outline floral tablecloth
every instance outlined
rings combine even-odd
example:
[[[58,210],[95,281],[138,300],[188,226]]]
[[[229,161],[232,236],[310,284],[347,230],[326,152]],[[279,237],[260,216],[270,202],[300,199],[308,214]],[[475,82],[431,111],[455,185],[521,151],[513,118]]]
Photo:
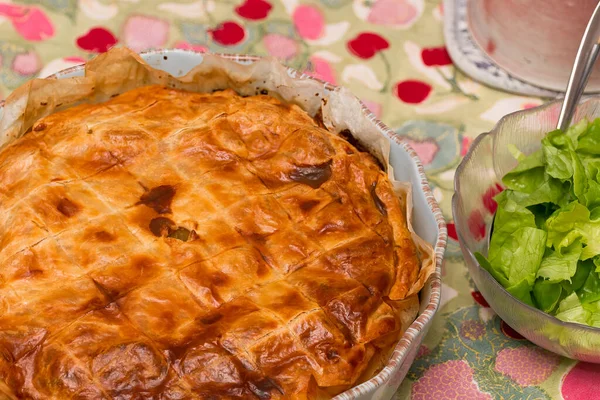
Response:
[[[32,77],[48,75],[60,69],[81,63],[115,45],[123,45],[139,51],[151,48],[173,47],[233,53],[270,54],[326,80],[349,87],[378,116],[400,134],[406,136],[423,161],[434,192],[449,223],[449,241],[444,269],[442,306],[407,378],[398,391],[396,398],[431,399],[558,399],[600,399],[600,367],[563,359],[530,344],[502,322],[474,289],[461,256],[452,219],[450,203],[454,170],[476,135],[491,128],[500,117],[508,112],[541,104],[541,100],[510,95],[484,87],[467,78],[453,67],[444,45],[442,33],[443,10],[439,0],[218,0],[26,0],[0,3],[0,99]]]

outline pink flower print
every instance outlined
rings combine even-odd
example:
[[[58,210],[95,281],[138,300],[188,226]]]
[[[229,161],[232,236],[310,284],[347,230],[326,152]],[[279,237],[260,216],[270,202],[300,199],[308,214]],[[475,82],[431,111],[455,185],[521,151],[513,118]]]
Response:
[[[533,103],[524,103],[522,106],[523,110],[537,107],[541,104]]]
[[[362,100],[363,104],[376,116],[376,118],[380,119],[382,114],[382,105],[379,103],[373,101],[367,100]]]
[[[415,382],[412,388],[411,400],[451,399],[490,400],[493,398],[487,393],[482,392],[473,378],[473,371],[466,361],[462,360],[452,360],[443,363],[431,366],[423,375],[420,379]]]
[[[10,19],[13,26],[20,36],[29,41],[40,41],[45,40],[54,36],[55,30],[50,20],[43,11],[36,7],[29,7],[5,3],[0,3],[0,16]]]
[[[164,20],[152,17],[140,15],[135,15],[129,17],[125,23],[123,29],[123,40],[125,44],[133,50],[138,52],[152,48],[160,48],[164,46],[167,41],[169,32],[169,23]]]
[[[368,22],[380,25],[395,26],[405,26],[415,21],[418,16],[418,9],[407,0],[377,0],[373,5],[367,18]]]
[[[426,345],[421,345],[418,350],[416,356],[416,358],[420,358],[428,355],[432,352],[431,351]]]
[[[516,348],[502,349],[497,356],[495,366],[496,371],[508,376],[522,386],[526,386],[537,385],[545,381],[557,367],[560,362],[560,357],[541,348],[532,346],[522,346]]]
[[[325,21],[323,16],[319,9],[314,6],[304,5],[299,5],[294,11],[292,17],[295,27],[299,35],[304,39],[315,40],[319,38],[323,35],[325,28]]]
[[[403,140],[408,143],[411,147],[417,154],[423,165],[426,166],[432,163],[439,150],[438,143],[432,138],[426,138],[422,140],[407,138]]]
[[[336,85],[337,79],[336,81],[335,73],[333,68],[328,61],[319,57],[313,56],[309,59],[312,65],[312,71],[306,73],[311,76],[322,80],[330,83]]]
[[[467,136],[464,136],[461,143],[461,156],[464,157],[467,153],[472,143],[473,139]]]
[[[279,34],[275,33],[271,33],[264,36],[263,41],[268,53],[268,54],[283,60],[289,60],[293,58],[298,54],[299,48],[298,43],[294,40],[286,36]]]
[[[191,44],[187,42],[183,41],[179,41],[174,44],[174,48],[186,50],[190,50],[203,53],[207,51],[208,51],[208,47],[203,45],[199,45]]]
[[[596,399],[600,390],[600,382],[597,377],[600,376],[600,364],[595,364],[579,362],[564,376],[561,388],[561,393],[564,399],[571,400],[583,400]]]
[[[460,330],[460,335],[464,338],[473,341],[479,340],[484,336],[485,332],[485,325],[481,321],[471,320],[467,320],[461,325]]]
[[[67,62],[78,64],[82,64],[85,63],[86,60],[82,57],[74,56],[67,56],[69,57],[64,57],[64,61]]]
[[[27,76],[32,75],[38,72],[40,68],[40,62],[38,56],[34,52],[30,51],[30,52],[18,54],[14,58],[12,66],[12,70],[18,74],[23,76]]]

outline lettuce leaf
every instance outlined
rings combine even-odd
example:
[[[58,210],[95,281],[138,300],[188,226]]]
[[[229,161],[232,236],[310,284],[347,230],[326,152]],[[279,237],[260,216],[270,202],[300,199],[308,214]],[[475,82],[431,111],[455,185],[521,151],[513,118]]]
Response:
[[[543,159],[545,166],[546,173],[550,176],[558,179],[562,181],[567,181],[573,176],[574,170],[573,160],[571,154],[573,147],[573,142],[560,131],[555,131],[548,134],[542,141],[542,145]]]
[[[558,308],[557,312],[555,316],[559,319],[568,322],[575,322],[583,324],[587,324],[589,319],[591,315],[590,311],[586,310],[582,305],[577,295],[573,293],[561,301]]]
[[[596,180],[597,173],[593,167],[585,168],[583,163],[574,151],[570,152],[573,162],[573,193],[580,203],[590,208],[600,205],[600,185]]]
[[[590,216],[590,211],[583,205],[576,201],[574,201],[567,206],[555,212],[546,222],[546,226],[548,234],[548,245],[553,247],[562,254],[563,249],[572,245],[575,241],[580,240],[585,246],[581,253],[581,259],[585,260],[600,254],[600,220],[591,221]]]
[[[586,304],[598,301],[600,300],[600,277],[596,271],[591,271],[582,287],[576,291],[576,293],[580,300],[582,304]]]
[[[543,279],[538,279],[535,283],[533,287],[532,293],[538,308],[547,313],[552,312],[556,307],[561,299],[563,289],[560,283],[552,283]]]
[[[505,288],[509,286],[509,283],[505,275],[491,265],[487,258],[479,252],[475,252],[474,255],[481,267],[487,271]]]
[[[561,251],[548,250],[543,259],[537,272],[537,277],[545,278],[551,283],[558,283],[564,280],[571,282],[571,278],[575,275],[580,257],[582,252],[582,242],[576,241],[568,247],[561,249]]]
[[[600,327],[600,301],[596,301],[591,303],[586,304],[582,304],[583,308],[588,311],[590,315],[588,318],[587,324],[594,327]]]
[[[574,145],[576,149],[579,147],[578,143],[581,136],[589,129],[590,123],[587,119],[583,119],[576,124],[569,127],[565,133],[566,136],[570,138]]]
[[[535,281],[536,274],[544,254],[547,237],[546,231],[537,228],[533,212],[519,205],[505,195],[501,194],[497,197],[498,207],[494,222],[494,233],[491,239],[488,255],[489,262],[494,270],[493,275],[499,275],[506,282],[505,287],[521,285],[524,280],[531,289]]]
[[[532,285],[525,279],[514,285],[507,287],[506,290],[515,297],[519,299],[530,306],[535,307],[531,294]]]
[[[510,190],[506,191],[506,196],[523,207],[527,207],[546,203],[550,203],[562,206],[568,203],[569,197],[565,197],[563,184],[558,180],[544,173],[540,179],[536,179],[529,192],[522,192]]]
[[[514,146],[509,146],[509,150],[519,162],[516,168],[506,174],[502,180],[506,189],[494,199],[498,204],[487,258],[476,254],[481,266],[490,272],[507,291],[517,298],[565,321],[581,323],[600,327],[600,118],[590,123],[586,120],[581,121],[564,132],[557,130],[550,132],[541,140],[541,149],[527,156]]]
[[[561,282],[564,290],[569,294],[580,289],[584,284],[590,273],[595,267],[591,259],[584,261],[579,261],[577,267],[576,271],[570,282],[566,281]]]
[[[528,156],[522,157],[520,162],[516,168],[504,176],[502,180],[507,189],[505,196],[511,197],[515,202],[524,207],[545,203],[563,204],[564,190],[563,183],[559,180],[546,173],[543,160],[543,154],[540,150]]]
[[[577,151],[583,153],[596,155],[600,155],[600,120],[597,119],[587,126],[581,131],[577,137]]]

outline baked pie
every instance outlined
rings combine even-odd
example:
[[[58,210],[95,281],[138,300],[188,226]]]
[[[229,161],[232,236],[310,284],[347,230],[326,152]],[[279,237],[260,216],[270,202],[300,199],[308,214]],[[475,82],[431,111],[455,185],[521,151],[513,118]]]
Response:
[[[421,261],[409,231],[404,206],[376,158],[352,144],[352,136],[333,134],[297,106],[286,104],[268,95],[242,97],[231,89],[203,94],[154,85],[130,90],[103,103],[78,105],[39,119],[28,133],[0,150],[0,398],[59,399],[326,399],[368,378],[382,366],[399,335],[415,317]]]

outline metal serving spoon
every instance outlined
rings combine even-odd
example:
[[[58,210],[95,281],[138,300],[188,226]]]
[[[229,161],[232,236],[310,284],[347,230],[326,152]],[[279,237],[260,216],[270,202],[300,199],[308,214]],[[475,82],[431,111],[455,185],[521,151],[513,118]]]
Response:
[[[581,41],[573,66],[568,83],[557,126],[561,130],[566,130],[569,126],[573,117],[576,107],[579,102],[594,66],[600,52],[600,1],[594,11],[589,21]]]
[[[600,52],[600,1],[594,11],[589,21],[581,41],[572,69],[557,124],[557,128],[565,131],[569,127],[576,108],[582,96],[590,75]],[[487,249],[489,249],[495,219],[495,215],[486,233],[487,241]]]

